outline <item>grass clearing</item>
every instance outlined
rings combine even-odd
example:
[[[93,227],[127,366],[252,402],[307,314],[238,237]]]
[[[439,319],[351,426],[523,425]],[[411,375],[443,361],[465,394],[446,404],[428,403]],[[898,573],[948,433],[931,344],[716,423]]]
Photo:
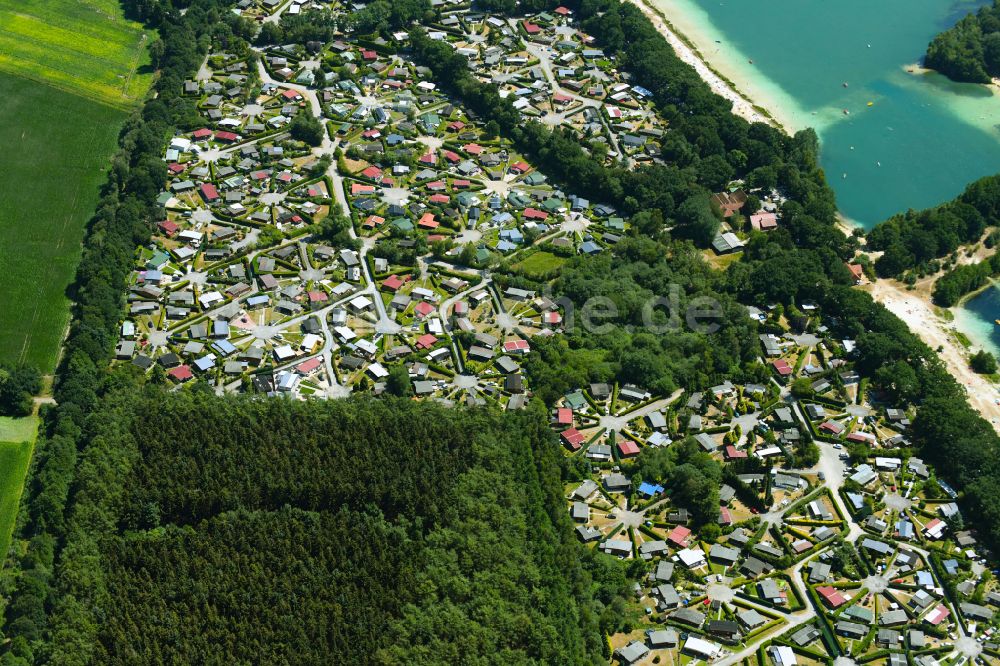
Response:
[[[30,440],[16,443],[8,442],[0,442],[0,551],[5,557],[10,545],[10,540],[17,516],[19,503],[31,457],[35,436],[33,431]]]
[[[558,269],[566,262],[566,258],[554,254],[546,251],[539,251],[532,254],[524,260],[517,263],[512,266],[513,269],[518,271],[529,277],[534,276],[544,276],[550,272]]]
[[[154,36],[137,23],[124,19],[119,4],[114,0],[79,0],[69,3],[52,0],[0,0],[0,70],[20,77],[29,79],[120,108],[128,108],[143,97],[153,79],[146,46]]]
[[[79,257],[83,229],[98,200],[99,188],[106,178],[104,169],[116,143],[117,130],[126,115],[120,110],[31,81],[0,72],[0,88],[6,92],[0,100],[0,165],[4,178],[0,187],[0,264],[4,271],[4,284],[0,291],[0,359],[33,363],[47,373],[53,370],[69,314],[66,287],[71,283]]]

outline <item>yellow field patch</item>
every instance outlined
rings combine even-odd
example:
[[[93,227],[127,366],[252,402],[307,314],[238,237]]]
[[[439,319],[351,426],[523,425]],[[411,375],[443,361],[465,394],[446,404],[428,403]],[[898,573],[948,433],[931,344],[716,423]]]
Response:
[[[146,47],[155,34],[148,33],[141,25],[125,20],[118,5],[104,0],[85,0],[68,3],[57,0],[0,0],[0,70],[49,85],[117,107],[130,107],[144,95],[152,80]]]

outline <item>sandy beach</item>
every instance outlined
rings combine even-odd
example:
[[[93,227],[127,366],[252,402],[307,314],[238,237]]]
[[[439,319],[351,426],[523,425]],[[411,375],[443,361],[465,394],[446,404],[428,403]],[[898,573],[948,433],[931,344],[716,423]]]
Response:
[[[898,282],[890,280],[880,280],[866,288],[874,298],[906,323],[908,327],[933,349],[939,350],[939,356],[945,364],[948,370],[967,391],[970,405],[977,410],[1000,432],[1000,394],[989,380],[975,373],[969,366],[966,350],[957,340],[951,331],[952,326],[938,316],[926,298],[909,291]]]
[[[683,39],[670,27],[660,14],[659,10],[645,0],[634,0],[637,5],[665,37],[681,60],[693,67],[704,81],[708,83],[713,92],[733,103],[733,113],[751,122],[763,122],[774,126],[783,127],[770,113],[764,114],[757,110],[753,101],[736,89],[725,80]]]

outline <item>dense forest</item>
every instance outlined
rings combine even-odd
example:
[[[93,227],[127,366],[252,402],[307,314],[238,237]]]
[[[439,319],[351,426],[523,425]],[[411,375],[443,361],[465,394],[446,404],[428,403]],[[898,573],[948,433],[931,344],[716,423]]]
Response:
[[[32,646],[36,662],[67,663],[482,663],[588,664],[605,659],[599,627],[603,603],[592,599],[596,588],[606,601],[626,592],[623,571],[595,581],[582,565],[592,556],[574,539],[562,497],[560,448],[542,415],[448,409],[428,403],[367,399],[308,403],[216,397],[207,392],[171,392],[151,386],[109,394],[79,470],[56,591],[60,599],[46,628],[15,604],[8,609],[6,621],[23,635],[50,635],[52,643]]]
[[[994,0],[992,6],[988,5],[964,17],[954,26],[937,35],[928,46],[925,61],[927,67],[937,70],[956,81],[976,83],[989,83],[992,77],[1000,76],[1000,0]]]
[[[549,404],[568,392],[592,382],[633,383],[665,396],[679,388],[698,390],[734,377],[766,381],[767,369],[757,362],[759,344],[755,326],[742,306],[726,290],[725,275],[710,268],[690,243],[657,241],[639,236],[623,240],[614,250],[597,257],[577,257],[562,267],[559,276],[551,286],[551,295],[566,306],[567,317],[575,324],[565,335],[534,341],[535,352],[527,358],[525,366],[536,396]],[[695,330],[685,316],[691,306],[714,308],[714,315],[694,324],[713,325],[713,332]],[[586,323],[588,303],[606,304],[613,315]],[[657,297],[663,300],[655,309],[647,308]]]
[[[36,367],[19,364],[0,363],[0,416],[23,416],[31,413],[34,406],[33,396],[39,393],[42,388],[42,377],[40,372]]]
[[[987,226],[995,226],[1000,220],[1000,174],[984,177],[968,185],[963,192],[952,201],[920,211],[911,210],[895,215],[870,230],[867,235],[867,249],[883,252],[874,264],[878,277],[898,277],[911,270],[933,273],[940,269],[940,260],[955,252],[962,245],[979,242]]]
[[[965,295],[979,289],[987,284],[991,277],[1000,273],[1000,254],[993,254],[992,256],[978,263],[959,266],[945,273],[935,281],[932,294],[935,304],[945,307],[950,307],[956,304]]]

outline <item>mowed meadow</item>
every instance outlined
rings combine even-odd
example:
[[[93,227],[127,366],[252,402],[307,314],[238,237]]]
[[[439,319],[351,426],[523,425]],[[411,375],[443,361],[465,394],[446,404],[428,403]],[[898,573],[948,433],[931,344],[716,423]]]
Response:
[[[120,127],[128,112],[142,100],[152,80],[146,47],[156,36],[124,18],[118,0],[0,0],[0,141],[0,174],[0,262],[3,284],[0,290],[0,360],[33,363],[47,373],[55,369],[59,347],[70,314],[66,291],[74,276],[85,226],[92,215]]]
[[[0,0],[0,71],[31,79],[106,104],[126,109],[141,99],[150,85],[152,76],[146,46],[155,36],[136,23],[124,19],[118,0]]]

